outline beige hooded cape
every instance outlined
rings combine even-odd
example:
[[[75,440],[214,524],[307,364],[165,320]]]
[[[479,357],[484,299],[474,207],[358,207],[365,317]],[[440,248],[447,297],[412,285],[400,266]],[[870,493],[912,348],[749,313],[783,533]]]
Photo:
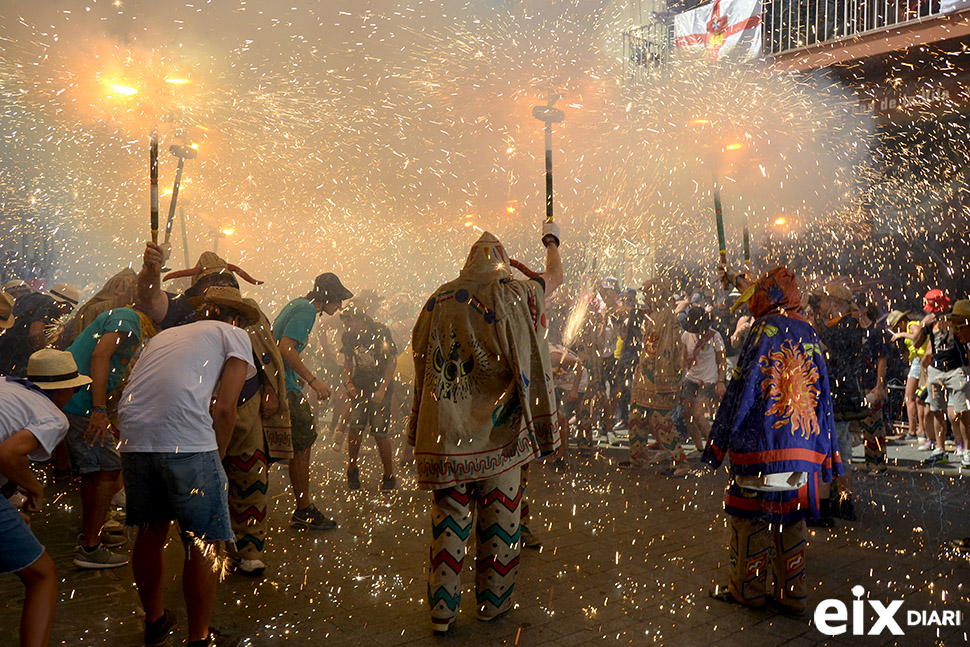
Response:
[[[543,285],[535,281],[513,281],[508,257],[497,238],[486,231],[474,245],[458,279],[439,287],[420,313],[412,337],[415,371],[414,397],[407,438],[414,447],[419,487],[437,489],[491,477],[516,468],[543,454],[555,451],[562,442],[556,422],[556,408],[548,349]]]

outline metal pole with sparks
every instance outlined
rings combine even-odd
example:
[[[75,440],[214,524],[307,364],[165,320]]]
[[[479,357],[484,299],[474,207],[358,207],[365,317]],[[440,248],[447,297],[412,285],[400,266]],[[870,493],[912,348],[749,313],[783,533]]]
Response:
[[[159,214],[158,175],[158,130],[156,125],[152,130],[150,144],[150,198],[151,220],[151,230],[152,242],[157,244],[158,240],[159,226]]]
[[[560,110],[552,107],[562,95],[557,93],[550,93],[546,105],[534,106],[533,111],[533,117],[545,123],[545,169],[546,191],[546,222],[553,222],[553,189],[552,166],[552,123],[562,123],[565,114]]]
[[[181,229],[183,246],[183,250],[186,268],[190,267],[190,256],[188,242],[185,213],[184,207],[180,207],[179,212]]]
[[[713,192],[718,242],[719,249],[720,263],[723,269],[727,267],[726,245],[724,229],[722,208],[720,190],[716,168],[712,171],[713,179]]]
[[[164,243],[169,244],[173,227],[176,207],[185,159],[192,159],[196,157],[197,153],[194,148],[177,145],[172,145],[169,151],[178,158],[178,162],[169,209],[165,233]]]
[[[744,267],[744,272],[746,273],[750,271],[751,267],[750,242],[749,233],[747,211],[745,211],[743,226],[743,245]]]

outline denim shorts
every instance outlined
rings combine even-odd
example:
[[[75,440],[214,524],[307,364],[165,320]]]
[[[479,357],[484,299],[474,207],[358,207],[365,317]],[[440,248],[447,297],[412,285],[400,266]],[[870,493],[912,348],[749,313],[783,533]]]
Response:
[[[67,413],[70,426],[65,440],[71,460],[73,469],[76,474],[84,474],[120,470],[122,467],[120,454],[117,448],[117,440],[109,431],[106,435],[103,447],[99,441],[91,445],[84,438],[84,433],[87,429],[90,417]]]
[[[234,541],[234,536],[230,522],[227,491],[227,479],[217,451],[192,453],[122,453],[123,476],[126,494],[126,524],[132,526],[178,521],[184,542],[196,538],[207,542]]]
[[[914,357],[911,363],[909,371],[907,378],[919,380],[922,370],[921,357]]]
[[[3,550],[0,550],[0,574],[13,573],[20,571],[28,567],[41,557],[45,550],[33,534],[31,530],[22,517],[18,509],[4,497],[0,495],[0,535],[3,539]]]

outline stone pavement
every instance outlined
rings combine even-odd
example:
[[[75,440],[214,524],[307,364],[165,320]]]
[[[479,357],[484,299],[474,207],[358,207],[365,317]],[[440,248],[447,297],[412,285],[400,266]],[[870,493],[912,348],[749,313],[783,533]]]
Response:
[[[364,449],[361,492],[346,491],[343,456],[319,442],[316,448],[318,505],[336,516],[341,527],[328,533],[306,534],[288,528],[291,503],[282,469],[272,468],[271,536],[266,555],[267,575],[257,581],[230,574],[220,586],[213,622],[218,629],[249,637],[252,645],[486,646],[669,645],[679,646],[942,645],[966,645],[970,611],[967,588],[970,561],[940,549],[947,538],[970,535],[966,482],[960,469],[910,470],[906,456],[919,457],[910,447],[891,448],[891,457],[904,464],[881,476],[856,475],[858,522],[812,533],[808,555],[811,610],[826,597],[851,602],[851,588],[860,584],[872,600],[905,599],[904,609],[962,610],[965,619],[962,627],[904,627],[905,635],[825,637],[814,628],[811,616],[793,619],[719,603],[708,598],[708,589],[727,578],[727,529],[721,506],[725,475],[698,473],[674,480],[653,471],[619,471],[614,465],[625,453],[616,447],[588,455],[571,455],[567,467],[538,462],[530,478],[534,532],[544,541],[542,550],[524,550],[515,597],[519,608],[489,624],[474,620],[473,576],[466,570],[461,616],[447,637],[432,636],[425,602],[429,496],[405,476],[400,491],[378,493],[379,462],[372,446]],[[55,559],[62,582],[53,645],[140,646],[142,618],[129,568],[96,572],[76,570],[71,564],[79,514],[76,486],[64,481],[49,486],[47,511],[34,519],[35,531]],[[24,592],[18,580],[10,575],[0,578],[0,624],[6,634],[0,645],[13,644]],[[183,552],[176,540],[167,547],[168,602],[183,624],[168,644],[184,644],[185,611],[177,578]]]

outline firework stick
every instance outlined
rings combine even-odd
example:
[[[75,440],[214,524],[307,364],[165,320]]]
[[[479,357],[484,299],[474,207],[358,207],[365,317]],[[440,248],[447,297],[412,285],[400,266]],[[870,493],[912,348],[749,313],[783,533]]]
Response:
[[[713,189],[715,213],[720,261],[722,268],[727,268],[726,246],[724,230],[722,208],[720,190],[717,178],[717,174],[715,170],[713,173]]]
[[[553,187],[552,164],[552,121],[545,121],[545,166],[546,200],[546,222],[549,223],[553,222]]]
[[[745,216],[743,228],[743,240],[744,272],[747,273],[750,269],[751,262],[750,248],[749,227],[748,229],[747,212]]]
[[[165,232],[164,243],[169,244],[172,232],[174,221],[176,207],[182,174],[184,165],[185,157],[178,155],[178,161],[177,170],[173,186],[173,190],[171,198]]]
[[[159,226],[158,187],[158,133],[157,126],[152,129],[150,145],[150,198],[151,220],[151,228],[152,242],[157,244],[158,240]]]
[[[546,223],[553,223],[553,190],[552,167],[552,123],[562,123],[564,116],[563,112],[553,107],[554,103],[562,96],[554,93],[549,95],[546,106],[533,106],[533,116],[544,123],[545,145],[545,169],[546,191]]]

